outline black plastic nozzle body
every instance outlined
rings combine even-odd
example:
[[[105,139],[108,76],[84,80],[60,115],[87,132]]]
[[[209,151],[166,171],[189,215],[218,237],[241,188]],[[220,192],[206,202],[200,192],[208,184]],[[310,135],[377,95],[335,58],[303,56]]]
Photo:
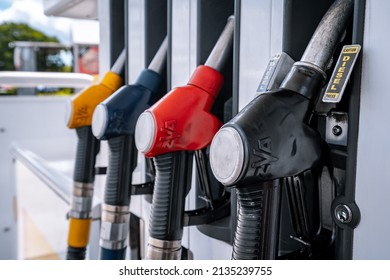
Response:
[[[316,166],[321,157],[321,135],[309,125],[310,118],[316,93],[320,92],[323,82],[323,75],[315,70],[301,66],[294,66],[284,84],[284,88],[261,94],[246,106],[243,110],[223,127],[233,127],[239,134],[244,144],[244,163],[241,173],[234,184],[237,191],[239,209],[238,214],[238,223],[235,234],[232,259],[276,259],[277,253],[281,192],[280,178],[297,175]]]
[[[318,132],[309,126],[308,122],[313,108],[313,93],[318,92],[322,84],[322,76],[313,70],[302,67],[297,67],[290,74],[288,87],[297,89],[295,91],[284,88],[262,94],[253,100],[237,115],[222,127],[232,127],[238,131],[244,144],[245,161],[242,172],[236,182],[240,182],[237,187],[243,184],[276,179],[296,175],[309,169],[319,161],[321,154],[321,138]]]

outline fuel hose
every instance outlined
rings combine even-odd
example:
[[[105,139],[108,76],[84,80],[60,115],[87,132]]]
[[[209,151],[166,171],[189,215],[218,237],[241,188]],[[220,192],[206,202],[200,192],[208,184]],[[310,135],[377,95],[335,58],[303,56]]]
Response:
[[[107,72],[99,84],[90,87],[84,90],[72,98],[68,104],[67,115],[68,123],[68,127],[76,129],[78,139],[74,171],[73,178],[74,182],[71,206],[69,217],[68,247],[66,259],[71,260],[81,260],[85,259],[92,219],[91,215],[94,186],[95,164],[96,156],[100,148],[100,142],[93,136],[91,125],[93,112],[96,106],[119,88],[123,83],[120,73],[125,63],[125,51],[123,50],[109,72]]]

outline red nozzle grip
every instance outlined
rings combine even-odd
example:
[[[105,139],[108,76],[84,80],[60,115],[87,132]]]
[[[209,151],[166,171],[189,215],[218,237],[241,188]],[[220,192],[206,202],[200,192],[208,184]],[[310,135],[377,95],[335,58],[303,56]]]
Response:
[[[196,150],[201,149],[210,144],[213,137],[222,124],[210,111],[216,97],[223,83],[223,76],[217,71],[207,66],[199,66],[195,71],[190,80],[186,86],[176,88],[169,92],[159,101],[147,110],[153,114],[156,124],[155,138],[151,148],[145,155],[148,157],[154,157],[158,155],[181,150]]]

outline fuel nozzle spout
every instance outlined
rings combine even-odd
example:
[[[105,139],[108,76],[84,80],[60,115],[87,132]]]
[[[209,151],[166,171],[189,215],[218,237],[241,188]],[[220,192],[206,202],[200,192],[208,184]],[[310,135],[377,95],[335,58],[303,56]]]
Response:
[[[319,91],[326,79],[326,71],[333,54],[338,44],[344,35],[347,25],[351,18],[354,4],[354,0],[336,0],[328,10],[322,19],[314,33],[300,61],[296,62],[282,83],[281,88],[289,89],[307,97],[312,100],[316,97],[315,93]]]
[[[123,49],[117,59],[112,66],[110,70],[110,71],[119,75],[122,71],[126,62],[126,53],[125,49]]]
[[[219,38],[204,65],[212,68],[220,72],[223,66],[230,56],[231,51],[232,49],[234,29],[234,16],[230,16],[227,21],[227,23]]]
[[[308,66],[309,67],[319,68],[318,70],[326,71],[328,65],[337,45],[341,40],[345,32],[346,27],[351,18],[354,5],[354,0],[336,0],[323,17],[304,52],[304,53],[299,64]]]
[[[168,46],[168,39],[166,36],[159,48],[149,65],[148,68],[148,69],[160,74],[161,74],[164,68],[166,61],[167,52]]]

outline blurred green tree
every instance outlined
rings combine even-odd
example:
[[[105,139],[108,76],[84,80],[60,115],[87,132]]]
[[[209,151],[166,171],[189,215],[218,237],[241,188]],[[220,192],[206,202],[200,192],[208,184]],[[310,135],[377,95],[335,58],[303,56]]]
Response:
[[[0,25],[0,71],[11,71],[15,70],[13,57],[14,49],[8,45],[9,43],[15,41],[51,42],[59,42],[57,38],[53,36],[49,36],[31,27],[27,24],[23,23],[6,22]],[[60,59],[59,50],[46,49],[37,54],[37,66],[40,71],[64,71],[65,66],[62,60]]]

